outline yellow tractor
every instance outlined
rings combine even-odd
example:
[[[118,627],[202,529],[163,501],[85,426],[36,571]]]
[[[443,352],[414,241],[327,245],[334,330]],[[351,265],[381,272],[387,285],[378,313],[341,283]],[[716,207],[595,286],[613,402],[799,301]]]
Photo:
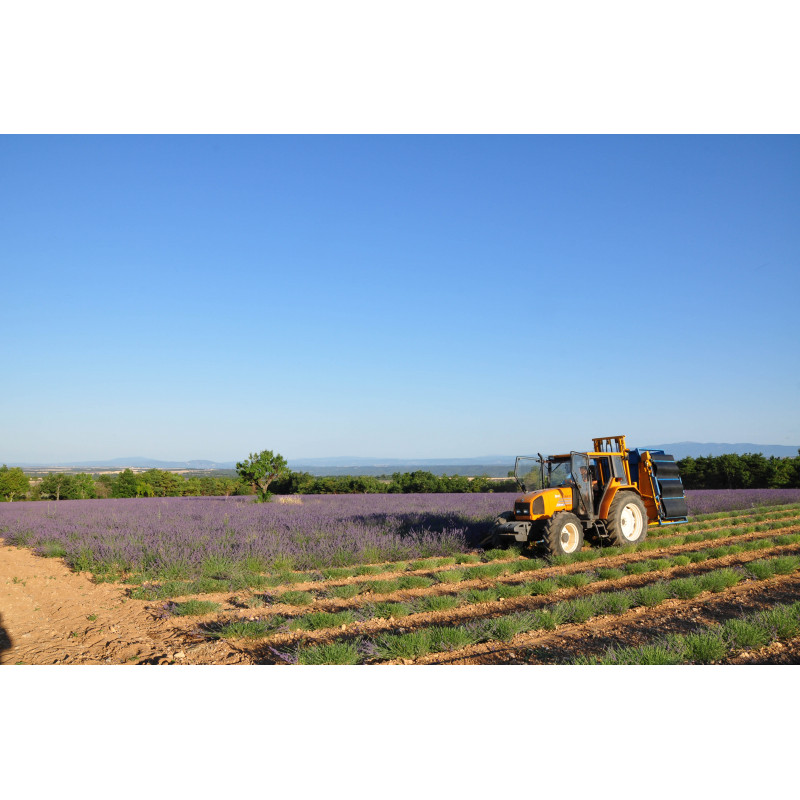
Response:
[[[687,521],[686,499],[675,458],[659,450],[628,450],[624,436],[593,438],[593,451],[534,457],[521,456],[516,459],[515,477],[523,493],[515,499],[513,510],[500,515],[495,521],[490,537],[493,548],[516,542],[540,543],[552,555],[575,553],[583,547],[585,534],[592,535],[603,543],[633,545],[646,539],[648,526],[674,524]]]

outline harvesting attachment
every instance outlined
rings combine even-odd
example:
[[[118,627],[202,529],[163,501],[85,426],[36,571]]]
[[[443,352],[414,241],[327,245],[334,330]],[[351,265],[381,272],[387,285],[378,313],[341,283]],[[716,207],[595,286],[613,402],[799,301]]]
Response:
[[[593,438],[593,451],[544,456],[521,456],[516,458],[515,477],[523,493],[515,499],[514,508],[496,518],[491,534],[484,541],[497,548],[516,542],[541,544],[552,556],[579,552],[587,538],[614,545],[632,545],[644,541],[649,527],[687,522],[687,505],[678,467],[673,457],[660,450],[627,449],[624,436]]]

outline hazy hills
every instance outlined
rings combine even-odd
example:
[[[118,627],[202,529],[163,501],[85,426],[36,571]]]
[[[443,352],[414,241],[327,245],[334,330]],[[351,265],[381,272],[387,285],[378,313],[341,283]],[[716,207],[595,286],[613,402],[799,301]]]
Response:
[[[344,456],[323,458],[288,459],[290,469],[315,475],[376,475],[423,470],[438,474],[486,475],[499,477],[505,476],[515,463],[515,455],[493,455],[467,458],[411,459]],[[120,469],[127,467],[142,469],[156,468],[166,470],[235,470],[235,461],[216,462],[211,460],[168,461],[141,457],[123,457],[85,461],[50,463],[15,463],[8,466],[33,467],[63,467],[88,470],[101,468]],[[714,443],[679,442],[663,444],[634,444],[642,449],[661,449],[680,459],[689,456],[717,456],[729,453],[761,453],[766,456],[793,457],[797,455],[800,446],[768,445],[749,443]],[[520,455],[535,455],[533,451],[520,451]]]

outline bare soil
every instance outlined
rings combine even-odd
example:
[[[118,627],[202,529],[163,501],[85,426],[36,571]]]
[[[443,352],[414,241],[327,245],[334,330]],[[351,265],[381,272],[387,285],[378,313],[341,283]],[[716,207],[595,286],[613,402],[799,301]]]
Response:
[[[27,549],[5,545],[0,538],[0,665],[15,664],[38,665],[67,664],[225,664],[248,663],[232,645],[223,641],[207,641],[176,625],[173,619],[160,619],[155,604],[131,599],[127,596],[129,587],[108,583],[94,584],[87,575],[74,573],[59,559],[40,558]]]

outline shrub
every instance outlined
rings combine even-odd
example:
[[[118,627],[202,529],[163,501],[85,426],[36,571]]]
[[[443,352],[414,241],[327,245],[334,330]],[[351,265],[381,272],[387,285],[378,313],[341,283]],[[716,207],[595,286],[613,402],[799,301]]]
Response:
[[[431,652],[442,652],[454,650],[474,644],[477,640],[474,633],[465,627],[459,626],[454,627],[437,626],[429,629],[429,647]]]
[[[496,593],[498,597],[507,599],[529,594],[529,593],[525,584],[499,584],[496,588]]]
[[[536,596],[549,594],[557,590],[558,585],[554,579],[550,578],[531,581],[525,584],[525,586],[529,594]]]
[[[726,621],[722,626],[721,630],[722,636],[730,648],[737,648],[760,647],[769,643],[771,638],[768,629],[752,621],[734,618]]]
[[[503,641],[508,641],[518,634],[531,629],[534,625],[534,614],[529,612],[523,612],[516,614],[511,614],[490,620],[486,631],[488,638]]]
[[[713,592],[720,592],[735,585],[741,581],[743,575],[729,568],[725,568],[705,574],[699,578],[700,583],[703,589]]]
[[[389,634],[377,637],[374,642],[375,651],[380,657],[388,660],[397,659],[410,659],[430,652],[431,642],[430,628],[423,629],[404,634]]]
[[[43,541],[39,547],[38,550],[41,555],[45,557],[63,557],[66,555],[67,551],[63,544],[57,541]]]
[[[194,599],[178,603],[173,604],[171,609],[174,614],[181,616],[186,616],[203,615],[218,610],[221,606],[219,603]]]
[[[508,550],[500,548],[485,550],[484,557],[487,561],[506,560],[517,556],[518,552],[511,552]]]
[[[397,587],[400,589],[408,589],[427,588],[435,583],[434,579],[425,576],[403,575],[397,581]]]
[[[626,647],[609,651],[603,660],[603,664],[636,665],[672,665],[681,663],[682,659],[681,655],[663,644],[648,644],[638,647]]]
[[[788,555],[786,556],[780,556],[771,560],[773,565],[774,572],[777,574],[790,574],[797,570],[800,566],[800,557]]]
[[[399,602],[387,602],[368,603],[365,610],[371,617],[380,618],[401,618],[413,613],[414,609],[410,604]]]
[[[355,614],[351,611],[346,610],[341,612],[314,612],[292,620],[289,625],[290,630],[318,630],[337,627],[355,622]]]
[[[208,630],[207,635],[212,638],[262,638],[270,635],[287,621],[279,615],[255,620],[236,620]]]
[[[758,613],[755,618],[758,622],[773,634],[776,638],[787,639],[798,635],[800,631],[800,617],[792,613],[792,609],[784,606],[776,606],[771,609]]]
[[[493,602],[498,599],[498,594],[495,588],[489,588],[485,589],[470,589],[463,593],[463,596],[471,603],[478,603]]]
[[[725,657],[727,650],[717,628],[710,630],[686,635],[683,639],[685,650],[685,659],[692,662],[703,664],[721,660]]]
[[[440,611],[449,610],[458,606],[459,602],[457,597],[450,595],[435,595],[426,597],[420,599],[419,608],[420,611]]]
[[[315,598],[310,592],[304,591],[291,590],[281,593],[277,598],[277,602],[297,606],[302,606],[311,604]]]
[[[336,641],[331,643],[305,647],[297,651],[297,663],[303,665],[354,665],[360,663],[361,659],[356,643],[350,642]]]
[[[499,577],[503,573],[505,568],[503,564],[483,564],[468,568],[464,570],[464,575],[466,580],[481,579],[491,579]]]
[[[771,561],[763,560],[757,560],[744,565],[744,569],[755,577],[760,580],[765,580],[775,575],[774,566]]]
[[[666,583],[660,582],[640,587],[633,592],[637,603],[644,606],[654,606],[659,604],[670,597],[670,592]]]
[[[370,565],[365,564],[359,566],[354,569],[355,576],[361,576],[379,574],[387,570],[381,566]]]
[[[328,591],[328,596],[330,597],[342,599],[351,599],[354,597],[367,590],[367,585],[363,583],[354,583],[330,588]]]
[[[567,602],[567,617],[570,622],[577,623],[582,623],[593,617],[595,613],[595,605],[592,598],[577,598]]]
[[[559,587],[564,588],[579,588],[587,585],[592,582],[592,576],[586,573],[576,573],[557,577],[556,581]]]
[[[461,582],[464,578],[464,570],[454,569],[437,573],[436,577],[440,583],[456,583]]]
[[[618,614],[623,613],[631,608],[634,604],[634,597],[632,592],[626,591],[614,592],[601,593],[594,596],[595,609],[597,614]]]
[[[614,580],[622,577],[626,574],[622,569],[611,567],[601,567],[596,570],[598,578],[601,580]]]
[[[695,577],[689,577],[671,580],[668,585],[671,596],[680,599],[691,599],[697,596],[703,591],[700,581]]]

